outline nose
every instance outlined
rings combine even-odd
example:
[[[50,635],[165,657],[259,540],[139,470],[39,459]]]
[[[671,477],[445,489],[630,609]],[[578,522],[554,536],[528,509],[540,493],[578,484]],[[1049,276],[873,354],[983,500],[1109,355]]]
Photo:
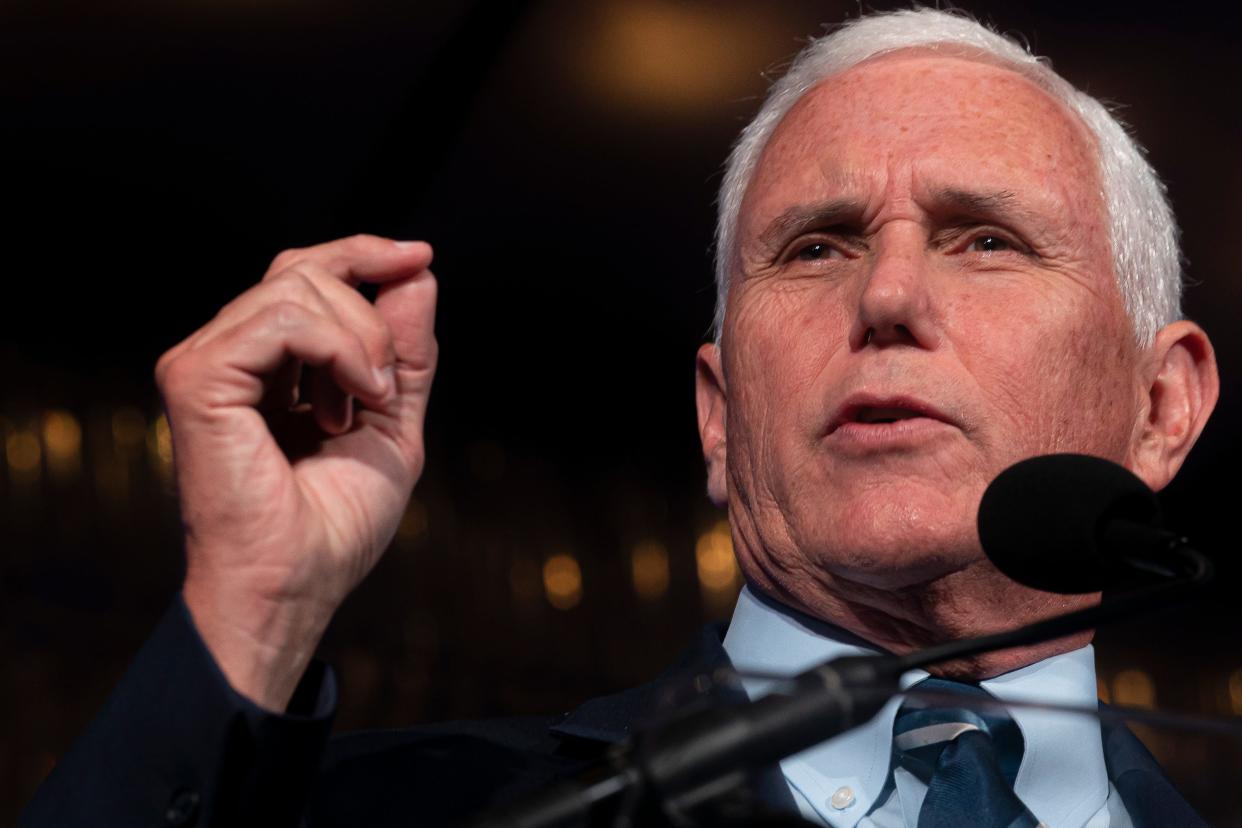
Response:
[[[856,316],[849,337],[851,349],[857,350],[867,346],[878,347],[901,345],[932,349],[939,345],[940,333],[935,314],[927,255],[926,231],[916,222],[901,221],[887,226],[874,236],[873,262],[861,285]]]

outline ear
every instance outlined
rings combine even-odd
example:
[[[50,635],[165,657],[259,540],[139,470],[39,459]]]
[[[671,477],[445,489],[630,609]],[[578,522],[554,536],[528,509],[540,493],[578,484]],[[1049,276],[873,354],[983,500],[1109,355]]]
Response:
[[[1182,320],[1163,327],[1149,349],[1144,373],[1147,398],[1147,414],[1139,429],[1130,457],[1129,467],[1154,490],[1160,490],[1173,479],[1201,432],[1216,404],[1219,393],[1219,380],[1214,352],[1206,333],[1193,322]]]
[[[721,361],[720,350],[716,344],[707,343],[701,346],[696,356],[696,399],[699,433],[707,470],[708,494],[713,503],[720,507],[727,506],[726,443],[726,423],[727,389]]]

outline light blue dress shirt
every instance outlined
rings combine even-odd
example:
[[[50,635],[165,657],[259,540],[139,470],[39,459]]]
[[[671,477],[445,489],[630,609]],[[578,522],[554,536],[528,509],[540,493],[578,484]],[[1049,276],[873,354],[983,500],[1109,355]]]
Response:
[[[896,697],[869,722],[781,762],[781,770],[804,817],[816,823],[841,828],[915,827],[927,786],[902,768],[895,770],[891,792],[877,804],[889,778],[893,722],[902,700]],[[1107,778],[1099,723],[1091,717],[1014,707],[1009,711],[1022,733],[1025,747],[1014,788],[1025,804],[1048,827],[1128,828],[1131,824],[1119,797]],[[876,647],[840,628],[818,621],[743,588],[723,645],[736,670],[790,676],[838,656],[881,652]],[[1093,651],[1090,645],[981,682],[980,686],[1002,701],[1033,701],[1092,708],[1098,703]],[[751,699],[765,694],[772,682],[743,676],[742,685]],[[903,689],[929,675],[917,669],[902,676]]]

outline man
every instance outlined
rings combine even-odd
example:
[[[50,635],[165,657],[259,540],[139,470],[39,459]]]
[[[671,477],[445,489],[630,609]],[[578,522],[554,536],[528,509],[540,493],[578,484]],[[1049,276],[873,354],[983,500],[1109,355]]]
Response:
[[[1219,388],[1211,346],[1201,328],[1180,318],[1177,232],[1158,181],[1112,117],[1014,44],[961,17],[927,10],[864,18],[809,46],[774,90],[731,156],[720,205],[718,338],[697,355],[697,400],[710,497],[727,507],[746,586],[724,642],[709,633],[683,665],[788,672],[845,652],[902,651],[996,631],[1089,604],[1099,596],[1061,597],[1026,589],[1004,578],[983,559],[973,521],[984,486],[1017,459],[1068,450],[1121,462],[1157,490],[1174,476],[1213,408]],[[580,770],[642,717],[660,684],[589,703],[568,716],[343,737],[324,752],[335,684],[311,654],[335,609],[385,549],[424,461],[421,428],[437,354],[432,329],[435,288],[428,245],[360,237],[279,255],[262,281],[160,359],[156,372],[172,427],[189,566],[182,595],[88,733],[58,767],[26,814],[26,825],[119,824],[388,824],[449,821]],[[767,802],[831,826],[958,824],[1068,825],[1191,824],[1197,819],[1129,734],[1087,721],[1020,712],[989,719],[895,702],[864,726],[785,762],[761,787]],[[1095,680],[1088,634],[949,664],[939,671],[959,692],[1093,704]],[[362,282],[380,285],[374,306],[353,289]]]

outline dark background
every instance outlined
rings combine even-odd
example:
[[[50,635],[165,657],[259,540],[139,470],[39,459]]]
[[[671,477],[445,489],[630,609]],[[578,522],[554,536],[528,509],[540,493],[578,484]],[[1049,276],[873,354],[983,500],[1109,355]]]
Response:
[[[442,293],[437,328],[443,354],[428,424],[429,468],[393,549],[341,611],[322,648],[345,685],[338,727],[354,728],[559,709],[653,675],[706,619],[727,617],[737,577],[719,566],[718,513],[706,502],[693,415],[693,353],[708,331],[713,303],[710,247],[720,169],[732,139],[758,106],[765,79],[822,26],[857,13],[856,3],[615,0],[520,3],[185,0],[76,5],[9,1],[0,7],[0,268],[0,822],[8,822],[98,706],[177,589],[181,563],[176,512],[151,372],[156,358],[257,279],[278,250],[360,231],[433,241]],[[1118,701],[1219,716],[1242,713],[1239,577],[1232,538],[1240,410],[1237,254],[1242,184],[1237,82],[1242,70],[1234,29],[1206,5],[1055,2],[962,4],[1006,31],[1020,31],[1072,81],[1122,108],[1167,183],[1183,228],[1191,282],[1185,308],[1216,341],[1224,385],[1220,408],[1179,480],[1163,495],[1172,522],[1216,555],[1222,576],[1211,593],[1192,604],[1099,636],[1100,692]],[[1142,734],[1195,805],[1217,824],[1239,824],[1238,740],[1147,728]],[[634,585],[634,548],[645,548],[646,580]],[[571,571],[545,584],[549,558]]]

